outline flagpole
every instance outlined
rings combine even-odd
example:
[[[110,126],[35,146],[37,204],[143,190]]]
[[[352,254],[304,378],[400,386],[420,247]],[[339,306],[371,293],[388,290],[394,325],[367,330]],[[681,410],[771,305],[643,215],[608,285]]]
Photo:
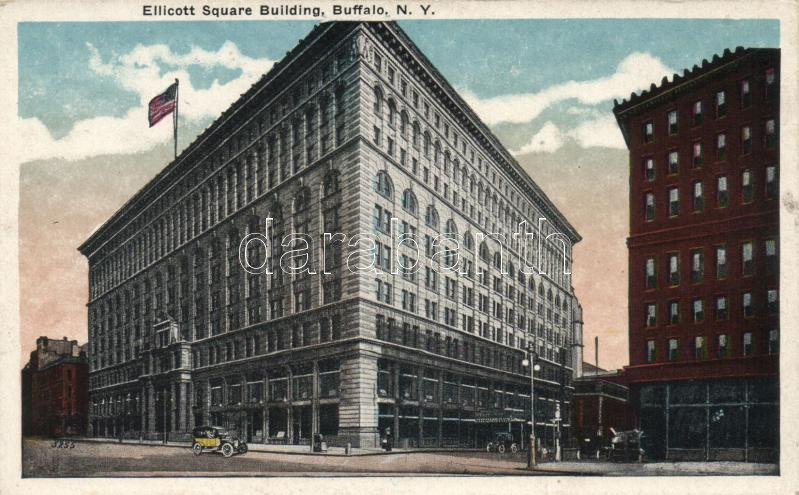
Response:
[[[174,145],[174,158],[177,159],[177,147],[178,125],[178,115],[179,93],[179,81],[177,77],[175,80],[176,87],[175,102],[175,109],[173,113],[173,123]]]

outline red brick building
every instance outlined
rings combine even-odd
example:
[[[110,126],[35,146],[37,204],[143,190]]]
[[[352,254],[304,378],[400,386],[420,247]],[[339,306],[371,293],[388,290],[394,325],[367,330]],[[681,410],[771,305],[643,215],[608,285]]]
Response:
[[[637,419],[648,438],[648,452],[655,457],[702,460],[775,458],[778,447],[778,222],[779,96],[780,50],[738,48],[692,68],[614,106],[614,112],[630,152],[629,323],[630,365],[626,369]]]
[[[88,406],[88,365],[83,346],[79,346],[77,341],[57,340],[41,337],[37,341],[37,349],[31,353],[29,362],[22,371],[22,413],[23,435],[59,436],[85,434],[86,430]]]

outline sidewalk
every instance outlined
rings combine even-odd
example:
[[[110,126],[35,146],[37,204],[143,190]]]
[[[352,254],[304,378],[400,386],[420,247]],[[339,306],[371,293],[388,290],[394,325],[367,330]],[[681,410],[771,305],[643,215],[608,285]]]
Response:
[[[711,462],[666,462],[636,463],[620,463],[589,461],[566,461],[537,464],[536,470],[557,472],[567,475],[634,476],[749,476],[779,475],[778,465],[762,463],[726,462],[721,461]]]

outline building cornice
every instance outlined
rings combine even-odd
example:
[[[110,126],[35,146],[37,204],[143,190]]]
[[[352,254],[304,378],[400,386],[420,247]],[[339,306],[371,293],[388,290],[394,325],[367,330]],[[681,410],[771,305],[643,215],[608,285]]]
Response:
[[[523,169],[492,132],[461,97],[432,63],[418,48],[402,29],[394,22],[380,22],[378,23],[364,23],[390,47],[399,51],[411,70],[425,83],[432,92],[448,109],[483,147],[505,172],[527,195],[532,202],[553,220],[553,224],[565,230],[564,234],[574,243],[579,242],[582,238],[576,230],[548,198],[543,191]]]

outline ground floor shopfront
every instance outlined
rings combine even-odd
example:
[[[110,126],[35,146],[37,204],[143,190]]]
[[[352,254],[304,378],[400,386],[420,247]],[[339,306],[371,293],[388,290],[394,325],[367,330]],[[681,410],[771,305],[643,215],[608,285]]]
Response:
[[[309,444],[315,433],[321,433],[330,446],[377,447],[383,437],[390,434],[397,447],[483,448],[498,432],[510,432],[521,446],[526,446],[529,437],[530,397],[529,377],[443,358],[428,353],[365,339],[354,339],[300,350],[290,350],[218,366],[149,375],[111,389],[92,391],[90,435],[106,437],[187,440],[194,425],[210,424],[236,430],[247,442],[264,443]],[[559,439],[563,447],[570,436],[569,416],[571,387],[541,379],[536,382],[536,434],[539,446],[554,451]]]
[[[779,392],[778,379],[772,378],[674,381],[636,385],[632,390],[636,401],[639,424],[644,433],[644,447],[648,458],[672,460],[708,461],[725,460],[733,461],[776,462],[779,456]]]

